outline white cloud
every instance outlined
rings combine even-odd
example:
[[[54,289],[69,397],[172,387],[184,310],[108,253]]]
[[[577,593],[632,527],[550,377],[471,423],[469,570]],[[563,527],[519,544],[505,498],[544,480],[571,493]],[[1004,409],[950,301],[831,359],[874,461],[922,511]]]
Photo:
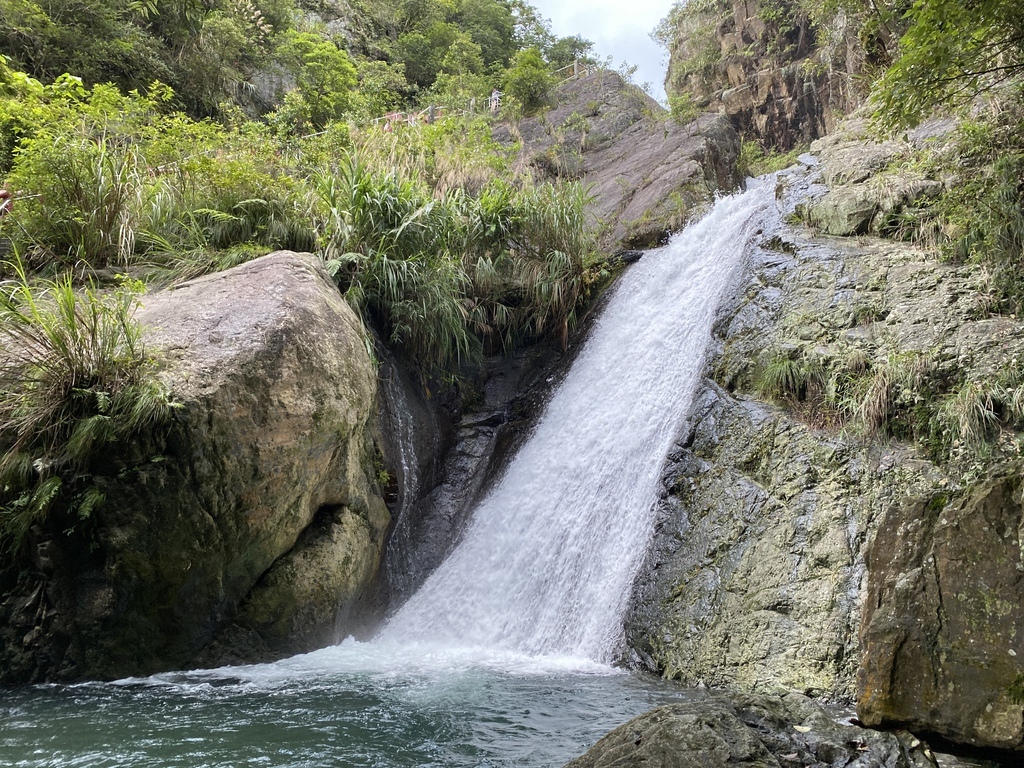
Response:
[[[599,59],[611,55],[616,66],[624,61],[638,67],[633,80],[640,84],[650,82],[655,97],[664,100],[663,84],[667,55],[649,36],[660,20],[668,14],[672,4],[670,0],[532,0],[532,4],[546,17],[551,19],[553,32],[559,36],[579,34],[595,43],[595,54]]]

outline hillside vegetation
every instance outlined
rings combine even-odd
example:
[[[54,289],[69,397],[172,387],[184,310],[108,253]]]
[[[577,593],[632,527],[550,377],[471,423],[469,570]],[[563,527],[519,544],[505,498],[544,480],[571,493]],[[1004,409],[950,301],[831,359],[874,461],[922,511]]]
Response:
[[[57,503],[80,525],[102,500],[90,485],[90,464],[111,443],[122,443],[169,418],[174,408],[132,318],[138,292],[230,267],[278,248],[318,253],[350,303],[390,346],[403,350],[425,374],[451,375],[477,357],[547,336],[563,344],[593,283],[602,278],[585,192],[579,183],[539,181],[516,163],[517,148],[492,141],[490,123],[543,107],[558,68],[588,54],[590,43],[578,37],[557,39],[531,5],[501,0],[364,0],[294,4],[287,0],[144,0],[132,3],[0,0],[4,60],[0,60],[0,171],[14,200],[0,222],[3,330],[0,351],[0,546],[16,551],[26,532]],[[495,88],[504,91],[500,113],[489,109],[486,100]],[[432,122],[417,113],[432,104]]]

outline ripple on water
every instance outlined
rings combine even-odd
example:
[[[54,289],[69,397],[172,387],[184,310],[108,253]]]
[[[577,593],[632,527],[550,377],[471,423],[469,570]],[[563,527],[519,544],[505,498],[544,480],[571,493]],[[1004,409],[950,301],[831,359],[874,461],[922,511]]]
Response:
[[[562,657],[537,657],[472,649],[388,648],[348,641],[343,645],[271,664],[159,675],[149,678],[65,686],[39,686],[0,694],[0,764],[29,768],[64,766],[193,768],[220,766],[486,767],[559,765],[582,753],[605,732],[655,705],[686,695],[656,679],[632,675],[585,660]]]

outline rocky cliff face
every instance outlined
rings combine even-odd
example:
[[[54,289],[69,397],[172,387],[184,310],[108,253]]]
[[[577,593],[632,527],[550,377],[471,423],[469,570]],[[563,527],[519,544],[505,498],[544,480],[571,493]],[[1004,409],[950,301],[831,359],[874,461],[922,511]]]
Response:
[[[977,270],[937,262],[933,253],[889,240],[830,238],[782,221],[765,238],[732,300],[720,310],[706,383],[695,400],[689,427],[667,472],[658,539],[631,623],[634,644],[654,667],[684,683],[758,692],[792,691],[856,702],[861,719],[872,725],[907,725],[961,742],[1019,749],[1024,746],[1022,606],[1020,433],[993,401],[974,397],[980,382],[1010,381],[1024,353],[1024,326],[1014,317],[991,317],[978,306],[985,285]],[[852,161],[841,171],[840,141],[817,147],[831,162],[806,169],[804,179],[779,182],[780,215],[793,216],[792,186],[811,198],[802,211],[814,209],[862,173]],[[868,147],[848,134],[844,152],[860,160],[891,153],[892,147]],[[984,447],[968,451],[973,408],[992,430]],[[772,391],[771,374],[781,365],[793,380]]]
[[[147,328],[146,341],[163,363],[162,375],[180,404],[168,433],[111,454],[95,482],[106,496],[88,540],[54,531],[39,535],[35,570],[3,605],[3,677],[6,682],[39,678],[109,678],[309,649],[351,628],[350,614],[376,573],[390,516],[375,486],[370,425],[374,423],[376,377],[364,344],[362,326],[312,257],[281,252],[146,298],[138,319]]]
[[[561,84],[555,92],[556,106],[537,117],[524,119],[518,125],[494,131],[497,140],[522,140],[524,161],[552,177],[580,179],[591,186],[593,214],[602,228],[602,242],[609,248],[625,246],[646,247],[661,243],[669,233],[682,228],[694,214],[703,210],[718,190],[731,190],[741,182],[735,166],[739,151],[739,137],[726,119],[708,113],[685,125],[672,121],[664,109],[637,87],[629,84],[614,72],[601,71]]]
[[[670,97],[687,96],[698,105],[727,115],[745,138],[758,140],[763,146],[785,151],[826,134],[861,101],[864,95],[857,87],[858,76],[893,44],[893,33],[883,24],[867,25],[845,6],[813,21],[798,3],[787,0],[706,0],[687,3],[666,20],[675,39],[669,41],[670,61],[665,85]]]

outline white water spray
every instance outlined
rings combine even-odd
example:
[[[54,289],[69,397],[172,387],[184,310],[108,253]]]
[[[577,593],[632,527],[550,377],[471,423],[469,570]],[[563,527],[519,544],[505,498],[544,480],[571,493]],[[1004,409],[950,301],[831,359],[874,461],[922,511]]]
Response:
[[[377,642],[510,650],[531,654],[564,654],[608,662],[622,646],[622,618],[635,576],[650,538],[662,464],[685,418],[701,371],[716,307],[772,198],[765,185],[719,201],[705,219],[675,237],[669,245],[649,254],[627,272],[531,436],[512,461],[504,476],[478,507],[458,547],[382,630]]]

